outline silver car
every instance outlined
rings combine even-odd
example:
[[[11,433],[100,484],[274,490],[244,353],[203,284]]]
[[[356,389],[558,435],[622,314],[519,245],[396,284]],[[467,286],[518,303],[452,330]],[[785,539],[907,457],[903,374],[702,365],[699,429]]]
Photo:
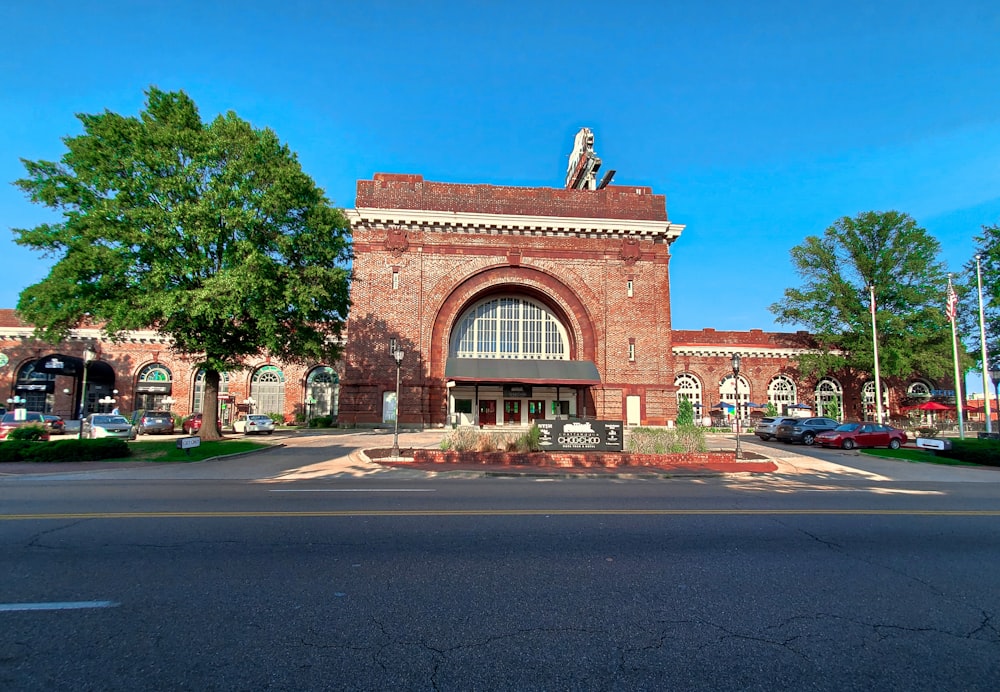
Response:
[[[262,414],[250,414],[244,418],[240,418],[234,422],[234,431],[238,433],[251,434],[272,434],[276,428],[274,422],[269,416]]]
[[[89,414],[82,423],[82,436],[89,439],[107,438],[134,439],[134,429],[129,420],[123,416],[112,414]]]
[[[794,419],[786,417],[763,417],[756,426],[753,432],[763,441],[767,441],[774,437],[778,426],[785,422],[794,423]]]

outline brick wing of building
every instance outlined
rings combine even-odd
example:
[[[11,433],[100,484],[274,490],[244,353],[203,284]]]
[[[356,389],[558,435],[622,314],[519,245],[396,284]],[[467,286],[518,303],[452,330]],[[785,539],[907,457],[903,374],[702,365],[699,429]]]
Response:
[[[669,270],[672,246],[685,228],[668,219],[665,197],[644,186],[609,186],[610,174],[598,186],[590,131],[578,133],[565,188],[523,187],[431,182],[418,175],[379,174],[357,183],[356,207],[348,212],[354,239],[352,298],[343,362],[292,366],[265,357],[223,377],[219,405],[224,423],[247,411],[282,414],[287,418],[330,415],[342,425],[377,425],[398,418],[403,425],[522,426],[540,418],[583,417],[625,421],[629,425],[669,425],[677,418],[679,398],[691,399],[701,417],[726,412],[745,418],[771,404],[782,414],[821,415],[829,411],[845,418],[875,418],[876,397],[871,373],[838,373],[812,380],[800,376],[795,359],[813,346],[807,333],[672,330]],[[7,388],[7,404],[72,417],[117,405],[124,410],[171,407],[178,414],[204,410],[203,376],[190,362],[171,354],[169,342],[155,333],[137,332],[121,343],[108,342],[94,327],[80,327],[63,345],[40,344],[9,309],[0,312],[0,387]],[[904,405],[955,395],[920,377],[907,380],[883,379],[884,414],[898,413]],[[733,353],[741,354],[743,366],[737,379],[729,364]],[[87,349],[96,355],[84,366]]]

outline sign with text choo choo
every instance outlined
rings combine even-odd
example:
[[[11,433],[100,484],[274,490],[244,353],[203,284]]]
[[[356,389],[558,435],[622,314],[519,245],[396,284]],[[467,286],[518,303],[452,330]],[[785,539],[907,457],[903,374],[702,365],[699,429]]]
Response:
[[[619,452],[623,451],[623,421],[573,420],[540,420],[535,422],[540,431],[539,445],[543,451],[586,451]]]

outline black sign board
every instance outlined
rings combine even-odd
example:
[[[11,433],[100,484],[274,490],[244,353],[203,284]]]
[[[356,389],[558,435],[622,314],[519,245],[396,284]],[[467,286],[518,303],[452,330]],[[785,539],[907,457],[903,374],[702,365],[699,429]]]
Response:
[[[54,381],[37,382],[32,382],[20,381],[15,386],[15,390],[19,392],[37,392],[54,393]]]
[[[542,451],[598,451],[619,452],[623,451],[623,421],[571,420],[535,420],[540,432],[539,443]]]
[[[136,393],[163,394],[172,394],[172,382],[154,382],[144,381],[138,383],[136,387]]]
[[[505,385],[503,388],[503,394],[504,398],[526,398],[532,396],[532,387],[529,385]]]
[[[82,372],[83,366],[83,361],[78,357],[55,353],[40,357],[35,363],[34,372],[46,373],[56,375],[63,375],[74,376]]]

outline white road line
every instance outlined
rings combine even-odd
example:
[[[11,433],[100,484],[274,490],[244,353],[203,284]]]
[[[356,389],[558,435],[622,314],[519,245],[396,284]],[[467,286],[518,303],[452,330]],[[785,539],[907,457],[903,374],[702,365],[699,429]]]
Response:
[[[0,604],[0,612],[25,611],[71,610],[78,609],[101,608],[117,607],[119,603],[112,601],[81,601],[79,602],[18,603]]]
[[[389,492],[436,492],[436,489],[416,489],[410,488],[388,489],[339,489],[331,488],[329,489],[322,488],[318,489],[269,489],[269,492],[370,492],[374,493]]]

